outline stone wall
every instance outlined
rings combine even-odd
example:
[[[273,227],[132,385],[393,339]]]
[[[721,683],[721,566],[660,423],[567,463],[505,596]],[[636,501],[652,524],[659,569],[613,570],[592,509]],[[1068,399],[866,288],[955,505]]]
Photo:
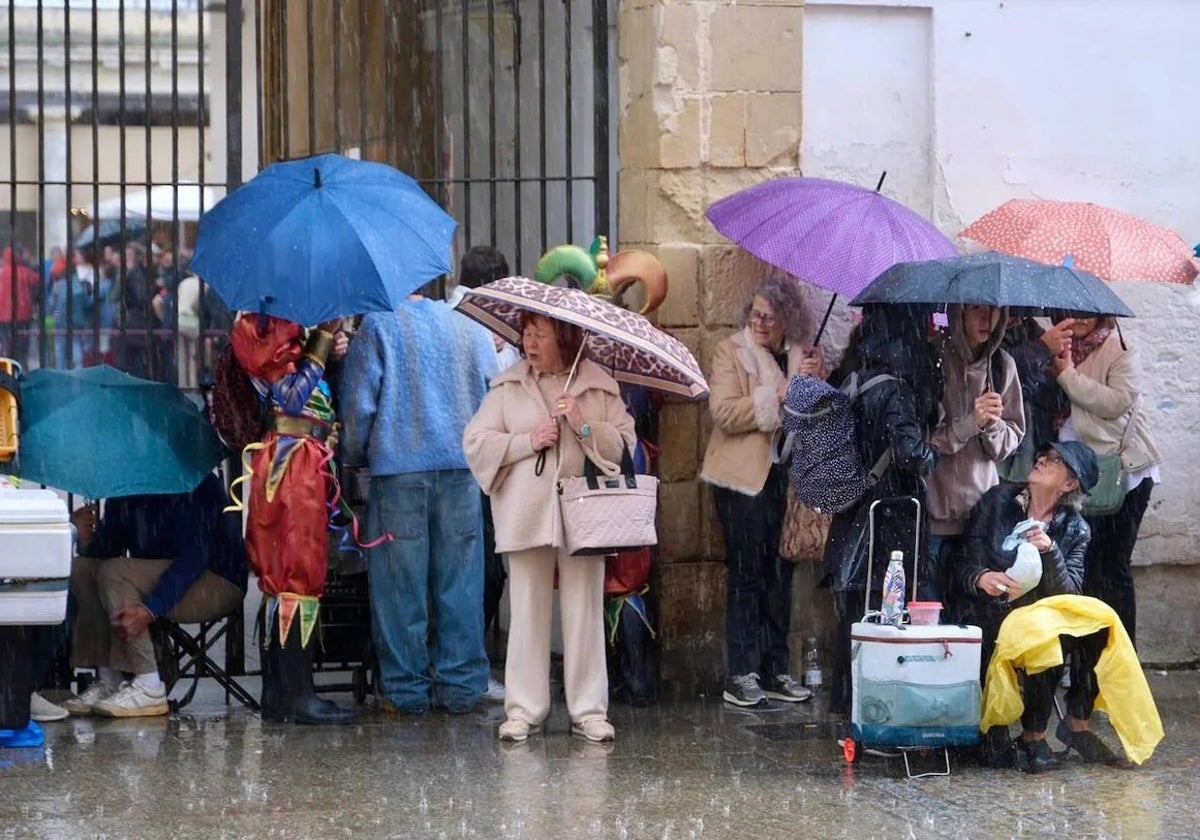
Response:
[[[676,0],[623,0],[618,16],[619,82],[619,226],[622,246],[656,252],[670,274],[671,292],[657,320],[687,344],[708,372],[714,347],[739,323],[750,287],[769,269],[717,233],[703,215],[709,204],[756,182],[798,171],[801,116],[801,46],[803,3],[796,0]],[[723,673],[724,562],[721,538],[710,489],[698,480],[709,423],[706,405],[671,400],[661,410],[660,562],[657,577],[663,684],[688,693],[715,688]],[[795,637],[824,624],[822,608],[813,602],[812,568],[802,568],[797,575]],[[823,310],[827,297],[813,302]]]

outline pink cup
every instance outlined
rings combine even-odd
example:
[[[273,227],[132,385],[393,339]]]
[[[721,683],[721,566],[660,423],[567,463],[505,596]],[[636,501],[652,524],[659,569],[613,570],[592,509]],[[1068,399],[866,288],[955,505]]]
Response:
[[[942,603],[937,601],[913,601],[906,605],[911,625],[938,625],[940,621],[940,614],[942,607]]]

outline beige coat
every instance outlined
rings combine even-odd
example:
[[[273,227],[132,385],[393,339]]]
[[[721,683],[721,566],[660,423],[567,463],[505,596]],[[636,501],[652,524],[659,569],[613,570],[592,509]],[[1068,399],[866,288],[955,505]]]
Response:
[[[747,328],[721,342],[715,350],[712,371],[708,379],[710,390],[708,405],[714,424],[703,462],[701,478],[705,482],[751,496],[757,495],[763,489],[771,467],[771,436],[782,424],[782,412],[777,396],[777,387],[797,374],[804,357],[804,347],[797,344],[788,347],[787,376],[783,374],[769,351],[756,343]]]
[[[1079,438],[1098,454],[1113,454],[1118,452],[1127,421],[1131,423],[1127,445],[1121,459],[1126,472],[1137,472],[1161,463],[1161,456],[1148,430],[1144,409],[1139,404],[1134,408],[1139,395],[1137,355],[1133,348],[1122,350],[1119,335],[1114,331],[1101,346],[1094,351],[1077,367],[1065,370],[1056,380],[1071,402],[1071,419]]]
[[[535,475],[536,454],[531,444],[531,430],[551,413],[539,387],[538,375],[524,359],[492,380],[491,387],[480,408],[465,428],[463,443],[467,463],[483,492],[491,498],[498,553],[564,545],[555,476],[571,477],[583,475],[585,455],[604,469],[618,465],[624,444],[632,449],[635,443],[634,423],[621,400],[617,383],[602,368],[587,359],[581,362],[569,392],[575,395],[585,422],[591,427],[591,435],[581,443],[563,421],[557,448],[548,452],[542,475]]]

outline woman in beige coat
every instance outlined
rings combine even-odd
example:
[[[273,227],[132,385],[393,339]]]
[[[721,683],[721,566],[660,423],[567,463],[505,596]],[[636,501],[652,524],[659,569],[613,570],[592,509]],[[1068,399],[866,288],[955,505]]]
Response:
[[[771,464],[771,435],[782,426],[782,406],[791,378],[798,374],[825,376],[821,351],[800,342],[804,326],[802,301],[795,281],[787,277],[770,277],[762,282],[746,306],[744,328],[716,346],[710,382],[709,408],[714,424],[705,455],[701,479],[714,486],[717,512],[721,523],[727,558],[726,662],[725,701],[740,706],[757,706],[769,697],[787,702],[806,701],[812,693],[789,675],[787,638],[790,627],[792,564],[779,556],[779,538],[784,516],[788,480],[786,466]]]
[[[603,468],[616,468],[624,448],[635,444],[634,422],[627,412],[614,379],[593,362],[583,359],[568,387],[569,372],[584,336],[572,325],[530,313],[522,320],[522,351],[525,358],[491,381],[491,390],[463,433],[467,464],[492,503],[497,551],[508,555],[511,615],[506,660],[505,722],[498,728],[500,740],[522,741],[541,729],[550,709],[549,680],[552,600],[556,565],[563,634],[564,682],[572,733],[593,741],[612,741],[616,733],[607,719],[608,693],[603,611],[604,557],[565,554],[556,478],[582,476],[585,457]]]
[[[1136,351],[1125,346],[1111,318],[1075,318],[1070,324],[1072,336],[1070,347],[1051,361],[1051,370],[1069,402],[1060,418],[1059,440],[1080,440],[1100,455],[1120,454],[1127,493],[1120,510],[1108,516],[1088,516],[1092,536],[1086,560],[1083,593],[1103,600],[1117,612],[1132,641],[1136,643],[1136,602],[1131,560],[1137,537],[1154,485],[1160,482],[1160,454],[1149,432],[1141,402]]]

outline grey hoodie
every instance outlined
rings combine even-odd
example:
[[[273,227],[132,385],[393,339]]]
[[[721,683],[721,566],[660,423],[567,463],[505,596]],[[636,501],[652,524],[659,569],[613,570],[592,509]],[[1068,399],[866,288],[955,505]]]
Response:
[[[965,532],[972,509],[988,489],[1000,483],[995,463],[1008,457],[1018,448],[1025,431],[1023,400],[1015,363],[1000,347],[1006,328],[1008,310],[1002,310],[996,327],[978,355],[971,354],[963,329],[963,306],[953,305],[948,308],[949,331],[940,340],[939,352],[945,384],[941,420],[932,433],[930,443],[941,454],[937,468],[929,480],[928,501],[932,534],[954,537]],[[980,430],[974,420],[974,400],[988,389],[994,370],[998,376],[990,385],[1002,398],[1002,419]],[[993,363],[992,355],[997,353],[1000,361]]]

